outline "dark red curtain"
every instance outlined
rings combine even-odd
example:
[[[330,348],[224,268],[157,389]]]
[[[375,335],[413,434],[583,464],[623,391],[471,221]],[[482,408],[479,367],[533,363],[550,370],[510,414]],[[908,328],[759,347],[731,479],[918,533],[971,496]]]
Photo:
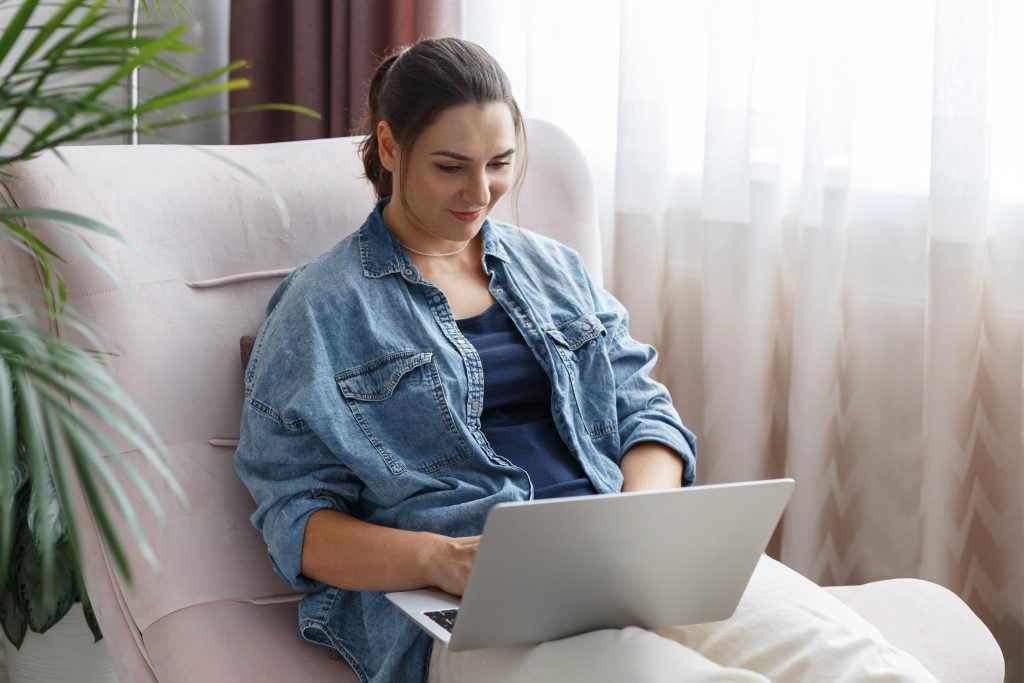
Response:
[[[244,75],[251,80],[252,88],[231,93],[230,105],[237,108],[260,103],[278,102],[302,105],[321,113],[321,120],[285,112],[256,112],[232,116],[230,138],[231,144],[249,144],[352,135],[364,113],[365,85],[375,65],[388,48],[410,43],[422,37],[458,36],[461,26],[460,0],[233,0],[231,7],[230,59],[246,59],[252,66]]]

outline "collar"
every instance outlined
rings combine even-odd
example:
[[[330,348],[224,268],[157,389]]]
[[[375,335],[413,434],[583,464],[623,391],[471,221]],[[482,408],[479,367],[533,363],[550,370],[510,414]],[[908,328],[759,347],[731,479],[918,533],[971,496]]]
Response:
[[[373,211],[361,227],[358,236],[361,260],[364,277],[377,278],[396,273],[404,274],[407,279],[419,280],[418,273],[405,252],[388,228],[383,217],[383,210],[390,200],[390,196],[379,200]],[[484,261],[490,256],[507,262],[509,257],[500,235],[499,229],[487,218],[482,225],[480,233],[483,241],[483,250]]]

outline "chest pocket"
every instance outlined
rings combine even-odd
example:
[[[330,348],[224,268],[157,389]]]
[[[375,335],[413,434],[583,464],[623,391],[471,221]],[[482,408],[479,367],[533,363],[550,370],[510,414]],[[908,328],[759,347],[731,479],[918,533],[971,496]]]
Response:
[[[609,339],[606,329],[597,316],[583,315],[556,326],[545,329],[546,334],[553,340],[568,372],[577,406],[583,418],[588,434],[592,437],[599,437],[617,431],[616,402],[614,377],[608,352]]]
[[[364,365],[338,374],[335,379],[348,406],[363,432],[393,474],[400,474],[408,470],[432,472],[459,462],[472,452],[458,432],[446,399],[441,381],[430,352],[405,351],[383,356]]]

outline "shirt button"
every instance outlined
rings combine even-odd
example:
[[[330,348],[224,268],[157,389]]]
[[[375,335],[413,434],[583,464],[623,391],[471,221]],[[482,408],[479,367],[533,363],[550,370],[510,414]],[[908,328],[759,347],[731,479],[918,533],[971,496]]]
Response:
[[[530,321],[525,321],[524,323],[524,327],[528,328],[532,328],[533,327],[533,323]]]
[[[585,323],[581,326],[584,331],[588,331],[592,329],[592,325],[589,323]]]
[[[440,302],[441,298],[439,295],[435,295],[432,297],[432,301],[435,303],[436,303]]]
[[[590,346],[596,346],[596,340],[591,340],[590,342]]]
[[[413,270],[411,269],[405,269],[404,272],[404,274],[408,276],[412,276],[413,272]]]
[[[495,291],[495,293],[499,294],[503,294],[504,292],[503,288],[501,287],[497,287]]]
[[[480,405],[479,401],[474,400],[472,403],[472,411],[476,413],[479,409]]]

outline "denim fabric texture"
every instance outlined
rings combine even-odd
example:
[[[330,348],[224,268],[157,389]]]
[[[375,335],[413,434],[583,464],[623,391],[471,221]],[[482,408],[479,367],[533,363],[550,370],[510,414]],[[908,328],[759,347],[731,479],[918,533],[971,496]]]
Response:
[[[461,536],[478,534],[492,505],[531,498],[534,492],[527,473],[493,451],[480,428],[484,380],[479,354],[460,332],[444,293],[423,279],[382,220],[383,199],[356,233],[286,277],[272,298],[245,373],[245,399],[235,467],[258,505],[251,521],[265,538],[274,569],[292,586],[307,593],[300,606],[299,629],[306,639],[338,650],[363,681],[424,681],[433,641],[387,601],[382,593],[346,591],[301,576],[301,553],[305,524],[313,511],[328,508],[383,526]],[[695,437],[682,423],[665,388],[648,376],[656,360],[656,350],[629,337],[627,312],[612,296],[592,282],[578,253],[553,240],[489,219],[482,226],[483,266],[493,298],[507,311],[552,382],[552,412],[560,435],[600,494],[622,489],[621,457],[638,442],[655,441],[674,449],[684,460],[683,485],[692,484],[695,474]]]

